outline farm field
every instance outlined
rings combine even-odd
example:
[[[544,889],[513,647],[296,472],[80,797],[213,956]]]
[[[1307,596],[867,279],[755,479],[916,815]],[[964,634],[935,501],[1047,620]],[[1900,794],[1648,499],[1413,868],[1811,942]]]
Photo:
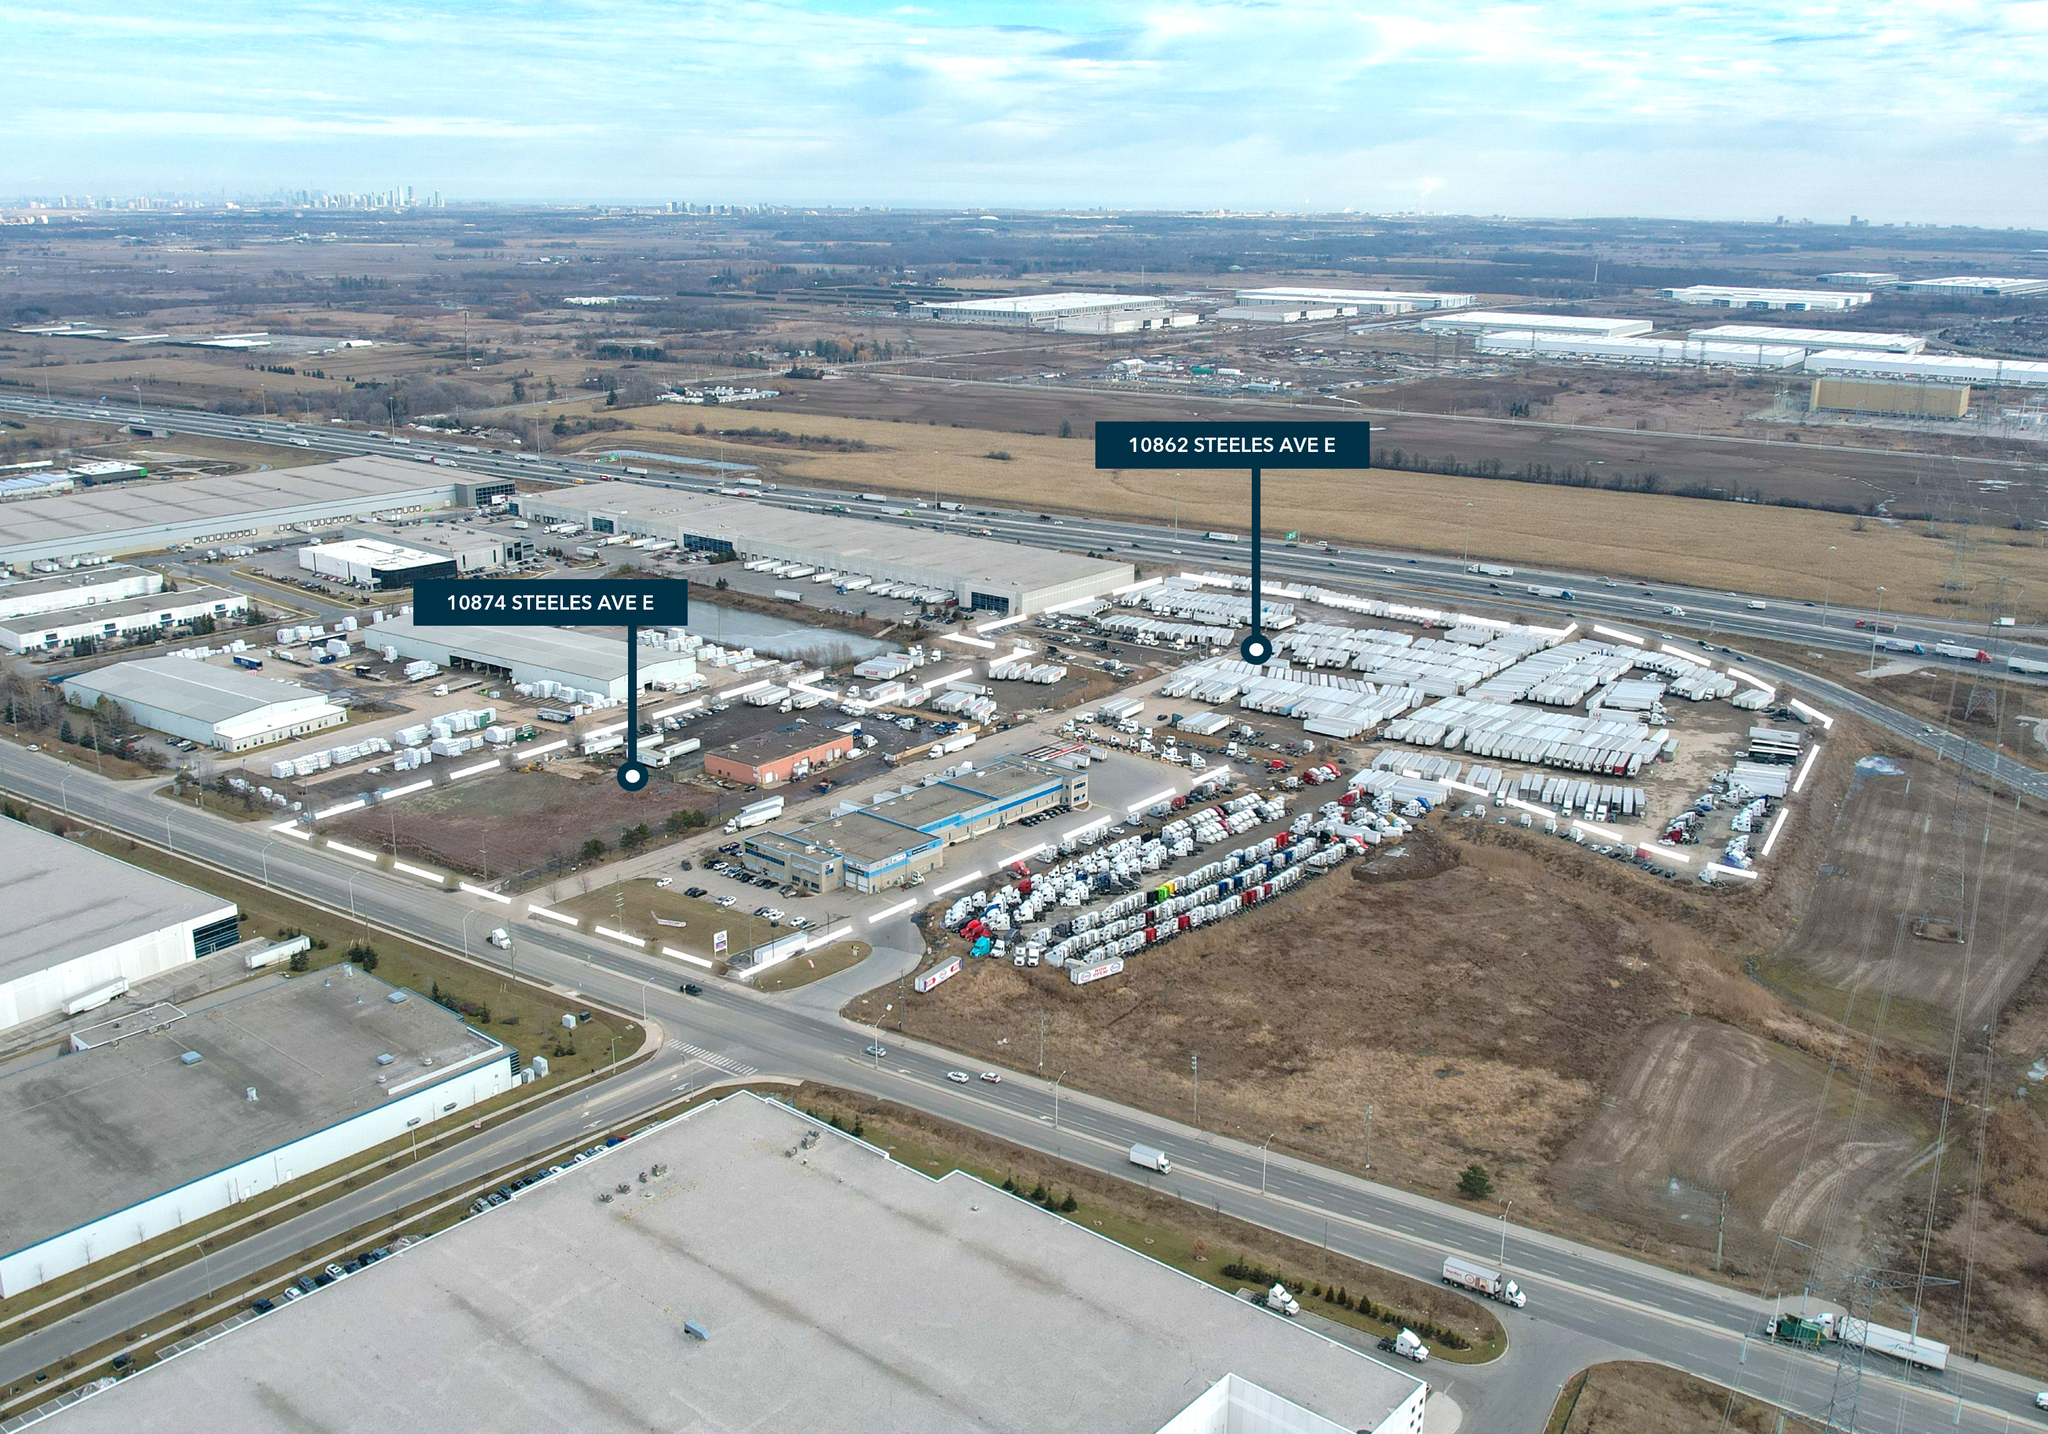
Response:
[[[1938,612],[1953,552],[1945,530],[1930,538],[1924,525],[1896,525],[1833,513],[1381,469],[1353,475],[1268,471],[1264,515],[1268,529],[1336,541],[1444,552],[1470,551],[1471,557],[1690,583],[1787,597],[1874,605],[1883,579],[1886,607]],[[795,480],[874,490],[1112,516],[1242,529],[1248,518],[1245,478],[1236,472],[1094,471],[1091,442],[980,428],[928,426],[808,413],[775,412],[747,422],[864,445],[865,451],[794,450],[725,440],[727,457],[744,450]],[[2048,551],[2033,537],[1979,528],[1973,583],[2048,584]],[[662,408],[614,411],[636,425],[635,441],[695,456],[717,457],[721,443]],[[1524,454],[1540,458],[1545,430],[1504,427]],[[1101,404],[1074,405],[1075,417],[1108,416]],[[1830,545],[1839,549],[1831,585],[1823,561]]]

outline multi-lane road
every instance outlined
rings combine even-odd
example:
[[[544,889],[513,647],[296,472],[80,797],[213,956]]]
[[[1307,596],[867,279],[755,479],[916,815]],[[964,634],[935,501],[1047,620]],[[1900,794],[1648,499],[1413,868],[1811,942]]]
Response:
[[[0,1382],[159,1318],[214,1283],[219,1285],[374,1216],[670,1101],[681,1083],[748,1069],[855,1086],[1030,1148],[1136,1179],[1123,1153],[1139,1140],[1174,1152],[1173,1175],[1143,1177],[1176,1195],[1425,1279],[1449,1249],[1498,1258],[1504,1234],[1508,1262],[1532,1293],[1527,1311],[1502,1311],[1513,1348],[1491,1366],[1431,1365],[1430,1378],[1482,1429],[1539,1430],[1560,1381],[1596,1358],[1656,1358],[1808,1413],[1825,1412],[1834,1380],[1832,1363],[1754,1339],[1767,1306],[1757,1298],[1277,1155],[1049,1083],[1034,1069],[962,1088],[945,1077],[965,1059],[882,1036],[886,1058],[862,1054],[874,1035],[813,1002],[767,997],[712,982],[700,999],[680,995],[673,967],[557,928],[524,923],[517,934],[520,971],[628,1010],[644,1009],[665,1033],[664,1051],[620,1079],[535,1111],[213,1257],[210,1269],[174,1271],[0,1349]],[[266,829],[168,807],[144,785],[120,785],[12,747],[0,747],[0,786],[148,841],[455,951],[492,909],[471,898],[353,867]],[[2002,1429],[2012,1416],[2029,1417],[2032,1386],[2015,1375],[1974,1364],[1933,1383],[1873,1360],[1864,1385],[1861,1424],[1903,1430]],[[1499,598],[1454,562],[1392,554],[1278,549],[1269,563],[1276,578],[1340,581],[1345,587]],[[974,520],[1007,536],[1167,557],[1199,550],[1157,526],[1071,519],[1056,527],[1031,514],[982,513]],[[2041,793],[2040,777],[1963,738],[1925,733],[1913,720],[1786,668],[1766,674],[1894,730]],[[1718,600],[1730,621],[1720,630],[1854,647],[1854,637],[1804,609],[1758,614],[1738,600],[1658,586],[1695,621]],[[361,433],[148,410],[149,426],[272,440],[295,435],[326,452],[393,451]],[[1647,624],[1629,596],[1572,574],[1547,579],[1574,589],[1576,609]],[[459,454],[464,468],[542,478],[588,473],[594,464]],[[75,418],[134,422],[133,406],[36,404]],[[768,500],[814,504],[834,496],[783,491]],[[883,963],[914,957],[877,935]],[[914,510],[882,521],[940,522],[933,510]]]

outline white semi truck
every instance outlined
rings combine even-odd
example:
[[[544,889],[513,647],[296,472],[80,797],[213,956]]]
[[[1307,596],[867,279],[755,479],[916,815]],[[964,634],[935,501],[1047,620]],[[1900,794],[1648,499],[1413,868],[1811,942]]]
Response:
[[[768,823],[783,813],[786,799],[779,795],[749,804],[725,824],[724,831],[729,834]]]
[[[1526,1296],[1514,1280],[1494,1269],[1450,1255],[1444,1262],[1441,1275],[1443,1283],[1468,1290],[1519,1309],[1526,1306]]]

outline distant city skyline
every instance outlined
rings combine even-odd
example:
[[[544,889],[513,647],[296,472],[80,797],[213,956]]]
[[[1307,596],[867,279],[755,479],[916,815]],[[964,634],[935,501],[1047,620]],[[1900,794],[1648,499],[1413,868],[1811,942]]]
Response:
[[[2048,226],[2048,5],[1817,4],[1786,12],[1760,5],[1336,5],[1013,3],[899,5],[617,0],[361,9],[324,0],[222,0],[181,11],[119,0],[77,11],[0,5],[17,58],[0,114],[12,141],[0,161],[0,195],[378,193],[405,186],[446,200],[855,206],[1282,210],[1848,221]]]

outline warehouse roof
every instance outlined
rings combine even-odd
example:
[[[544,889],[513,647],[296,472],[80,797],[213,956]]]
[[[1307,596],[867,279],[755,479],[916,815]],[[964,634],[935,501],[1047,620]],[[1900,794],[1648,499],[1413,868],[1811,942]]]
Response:
[[[1163,306],[1166,301],[1158,296],[1071,292],[935,303],[925,305],[930,309],[943,312],[1014,315],[1035,317],[1100,310]]]
[[[504,1049],[440,1006],[416,995],[396,1005],[386,998],[395,988],[345,965],[311,977],[267,982],[254,992],[175,1006],[108,1006],[105,1021],[76,1032],[91,1048],[56,1056],[45,1049],[0,1065],[0,1148],[36,1152],[36,1179],[9,1182],[9,1198],[0,1204],[0,1252],[23,1248],[378,1107],[424,1075],[437,1080]],[[180,1058],[190,1050],[203,1058],[188,1066]]]
[[[389,641],[402,647],[412,644],[446,650],[471,661],[504,668],[543,669],[606,682],[622,679],[627,673],[626,635],[623,628],[594,632],[558,627],[417,626],[410,616],[400,616],[362,631],[364,644],[374,648]],[[653,680],[661,665],[690,660],[658,648],[642,652],[639,666],[643,681]]]
[[[139,615],[181,611],[224,604],[231,608],[247,601],[245,594],[212,585],[195,585],[180,589],[38,613],[15,618],[0,618],[0,627],[18,634],[52,630],[80,624],[120,623],[122,619]]]
[[[851,738],[828,727],[807,724],[788,729],[772,731],[738,739],[715,750],[708,755],[755,767],[834,743],[851,745]]]
[[[1913,334],[1786,327],[1763,325],[1724,324],[1688,330],[1693,339],[1791,344],[1810,349],[1842,348],[1865,349],[1911,354],[1922,352],[1926,339]]]
[[[203,661],[175,656],[163,656],[115,663],[65,679],[67,694],[74,684],[83,692],[109,697],[118,702],[164,709],[196,721],[220,723],[274,704],[324,698],[323,694],[295,683],[263,677],[239,668],[215,666]]]
[[[252,525],[236,522],[269,511],[366,499],[382,499],[409,505],[425,499],[438,506],[448,503],[454,483],[449,470],[383,457],[357,457],[326,464],[213,477],[133,482],[0,505],[0,549],[84,538],[101,538],[159,526],[214,521],[225,530]]]
[[[8,915],[0,925],[0,982],[7,982],[186,920],[234,912],[234,904],[15,820],[0,819],[0,906]]]
[[[1130,581],[1131,565],[1037,547],[878,522],[868,519],[807,511],[630,482],[618,482],[520,497],[522,510],[628,517],[645,526],[672,525],[674,531],[717,538],[751,550],[765,544],[781,549],[813,551],[824,560],[859,574],[882,566],[953,575],[948,580],[985,583],[1025,591],[1077,581],[1099,580],[1104,589]]]
[[[72,591],[139,579],[162,578],[150,570],[127,564],[109,563],[52,574],[43,574],[0,582],[0,601],[40,596],[47,593]]]
[[[926,849],[936,844],[937,839],[897,822],[864,810],[857,810],[809,824],[791,831],[768,833],[768,839],[797,848],[814,845],[828,848],[860,863],[886,861],[906,852]]]
[[[1093,1434],[1152,1434],[1232,1374],[1350,1430],[1373,1430],[1420,1391],[1421,1381],[958,1172],[936,1181],[761,1096],[734,1094],[527,1189],[505,1204],[76,1405],[64,1415],[71,1434],[271,1430],[283,1411],[316,1411],[320,1427],[338,1432],[475,1426],[478,1390],[492,1390],[491,1425],[510,1434],[575,1428],[592,1434],[663,1429],[957,1434],[962,1430],[1086,1429]],[[1234,1412],[1229,1428],[1328,1428],[1303,1417],[1244,1424],[1257,1407]]]
[[[327,557],[340,561],[360,563],[373,568],[386,569],[439,565],[446,562],[445,555],[426,551],[383,538],[357,537],[310,544],[300,552],[316,551]]]

